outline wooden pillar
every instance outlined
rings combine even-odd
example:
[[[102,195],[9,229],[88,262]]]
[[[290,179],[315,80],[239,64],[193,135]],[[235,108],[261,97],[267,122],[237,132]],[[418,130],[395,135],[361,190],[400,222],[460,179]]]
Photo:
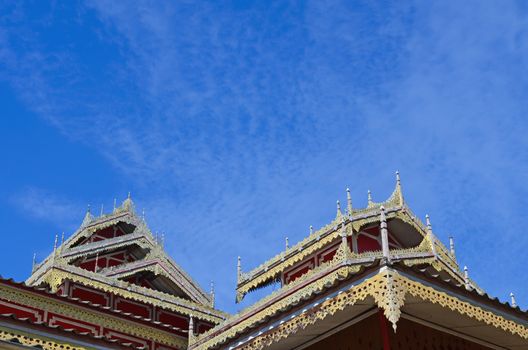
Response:
[[[390,350],[389,326],[386,318],[383,312],[383,310],[379,309],[378,311],[379,319],[379,323],[381,335],[381,338],[383,346],[383,350]]]

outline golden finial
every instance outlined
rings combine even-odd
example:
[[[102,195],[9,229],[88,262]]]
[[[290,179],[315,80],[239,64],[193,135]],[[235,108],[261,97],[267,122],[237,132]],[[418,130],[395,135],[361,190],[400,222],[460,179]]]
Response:
[[[399,171],[397,171],[395,172],[396,176],[396,193],[398,197],[399,203],[400,206],[404,204],[403,194],[401,186],[400,174]]]
[[[347,194],[347,211],[350,216],[352,212],[352,202],[350,190],[347,186],[346,190]]]
[[[517,306],[514,294],[512,291],[510,294],[510,301],[511,299],[510,303],[512,307],[517,307]]]
[[[426,224],[427,230],[428,232],[432,232],[432,226],[430,220],[430,218],[428,214],[427,213],[425,217],[426,219]]]
[[[58,234],[56,234],[55,237],[53,250],[55,254],[56,248],[57,250],[58,238]]]
[[[371,192],[369,189],[367,193],[368,197],[368,206],[371,206],[373,204]]]
[[[287,236],[285,238],[285,245],[287,251],[289,248],[289,240]]]
[[[449,236],[449,243],[450,249],[450,253],[453,258],[455,258],[455,249],[454,240],[453,236]]]
[[[464,271],[464,280],[466,289],[469,289],[469,278],[468,267],[466,266],[465,265],[463,269]]]
[[[242,257],[238,256],[237,261],[237,281],[240,282],[242,275],[241,258]]]

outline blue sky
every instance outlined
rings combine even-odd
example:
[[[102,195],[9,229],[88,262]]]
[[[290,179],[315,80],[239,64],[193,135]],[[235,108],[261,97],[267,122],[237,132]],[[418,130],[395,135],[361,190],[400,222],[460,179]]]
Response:
[[[101,0],[84,2],[30,2],[23,4],[0,2],[0,142],[3,164],[0,170],[1,275],[23,281],[30,273],[33,251],[42,260],[52,249],[55,233],[72,233],[81,221],[87,206],[111,208],[114,196],[122,200],[130,190],[138,208],[145,208],[147,220],[153,231],[165,232],[167,248],[171,255],[207,289],[211,278],[216,283],[218,307],[234,312],[241,306],[233,304],[237,254],[246,271],[282,250],[286,234],[292,243],[306,237],[309,226],[321,227],[335,216],[335,200],[345,200],[345,187],[350,186],[355,206],[365,206],[368,188],[377,202],[386,198],[393,189],[395,169],[401,172],[406,200],[417,215],[431,214],[434,231],[445,243],[450,234],[455,236],[459,262],[469,267],[470,275],[489,293],[505,301],[512,290],[523,309],[528,306],[527,252],[528,144],[527,98],[528,92],[528,9],[523,2],[495,1],[380,2],[364,1],[263,2],[259,1],[130,3]]]

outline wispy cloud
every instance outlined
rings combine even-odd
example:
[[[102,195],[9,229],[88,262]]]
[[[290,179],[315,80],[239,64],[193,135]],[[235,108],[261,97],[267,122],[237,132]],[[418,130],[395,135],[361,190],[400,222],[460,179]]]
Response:
[[[527,36],[525,10],[512,3],[383,4],[363,3],[352,5],[338,1],[275,5],[219,6],[214,4],[170,3],[156,8],[142,2],[133,7],[105,1],[91,1],[78,7],[51,9],[37,22],[22,9],[14,9],[0,28],[0,56],[5,65],[0,76],[9,81],[31,108],[58,127],[67,137],[89,144],[137,188],[154,229],[167,231],[169,249],[205,286],[210,278],[210,266],[218,266],[220,305],[231,309],[235,257],[242,254],[244,266],[253,267],[282,248],[284,234],[293,240],[304,238],[310,225],[321,226],[333,216],[335,200],[349,184],[359,207],[364,202],[367,186],[382,198],[392,191],[394,169],[401,170],[408,199],[421,216],[429,210],[439,236],[456,235],[462,258],[495,294],[506,295],[505,284],[520,290],[528,281],[512,281],[512,275],[522,276],[521,263],[511,264],[511,273],[503,273],[499,262],[512,259],[503,250],[522,256],[528,241],[517,234],[526,223],[522,210],[526,204],[528,147],[525,114]],[[61,24],[62,31],[74,30],[83,40],[66,39],[59,43],[43,40],[30,29],[48,30],[61,16],[77,20]],[[528,301],[528,293],[518,297]]]
[[[10,202],[24,214],[29,216],[34,219],[46,221],[64,229],[74,229],[79,220],[79,214],[80,206],[70,200],[45,189],[31,187],[23,190],[12,195]]]

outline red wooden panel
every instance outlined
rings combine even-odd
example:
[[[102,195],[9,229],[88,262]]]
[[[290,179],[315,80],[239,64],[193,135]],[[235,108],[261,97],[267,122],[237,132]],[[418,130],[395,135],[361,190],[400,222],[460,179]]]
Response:
[[[71,289],[71,297],[78,298],[82,300],[91,302],[93,304],[99,304],[105,306],[109,306],[110,296],[103,292],[99,292],[88,288],[79,286],[74,284]]]
[[[177,327],[181,329],[186,330],[188,329],[189,325],[188,319],[184,317],[167,311],[161,310],[160,311],[158,317],[158,321],[164,323],[169,324],[175,327]]]
[[[115,304],[115,308],[124,312],[127,312],[139,316],[146,318],[151,318],[151,310],[150,306],[144,305],[126,300],[121,298],[117,298]]]
[[[72,329],[78,332],[88,332],[94,335],[99,335],[99,326],[84,321],[71,318],[56,314],[52,314],[50,313],[48,317],[48,322],[51,327],[56,325],[61,327],[67,330]]]
[[[41,321],[43,315],[43,311],[38,309],[23,305],[20,305],[16,303],[4,300],[0,300],[0,314],[12,314],[19,318],[28,318],[34,322]]]
[[[357,239],[358,248],[358,252],[361,253],[367,251],[377,251],[381,250],[381,247],[378,241],[374,239],[364,235],[360,234]]]
[[[150,349],[152,348],[151,343],[150,341],[129,335],[109,329],[105,329],[105,337],[109,339],[114,339],[118,340],[123,343],[131,343],[133,346],[138,347],[145,347],[145,349]]]
[[[288,271],[284,273],[284,280],[286,284],[293,282],[293,281],[306,273],[314,267],[314,258],[310,258],[310,259],[296,266]]]

